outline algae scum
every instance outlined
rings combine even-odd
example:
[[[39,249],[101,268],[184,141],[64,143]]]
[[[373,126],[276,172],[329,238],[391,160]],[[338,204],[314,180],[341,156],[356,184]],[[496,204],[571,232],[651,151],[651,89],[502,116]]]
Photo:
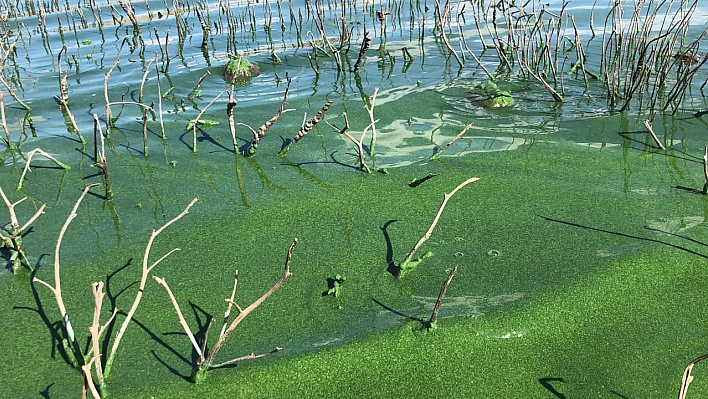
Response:
[[[0,347],[4,362],[0,376],[3,397],[74,397],[82,391],[82,372],[72,365],[71,353],[82,353],[96,391],[86,395],[121,397],[325,397],[335,393],[345,397],[663,397],[675,395],[686,363],[704,353],[708,315],[705,310],[708,198],[703,193],[706,101],[701,89],[706,76],[698,45],[707,11],[694,3],[644,4],[641,14],[621,2],[603,8],[584,1],[537,3],[340,2],[148,3],[3,3],[1,69],[3,164],[0,185],[5,196],[2,237],[12,237],[1,250],[6,266],[0,277]],[[293,275],[236,327],[212,364],[250,355],[270,354],[209,371],[197,384],[189,382],[201,355],[217,346],[238,271],[229,323],[282,277],[287,256]],[[481,178],[450,196],[433,232],[417,254],[433,253],[399,277],[399,264],[433,223],[445,195],[472,176]],[[91,185],[63,234],[59,253],[61,294],[76,340],[72,346],[55,297],[55,244],[84,189]],[[425,330],[444,279],[458,266],[440,309],[436,329]],[[90,339],[95,305],[92,282],[104,296],[97,324],[105,327],[97,341]],[[697,364],[689,396],[706,395],[705,366]],[[168,292],[151,277],[165,278],[196,345],[184,331]],[[172,221],[150,246],[143,290],[140,277],[151,232]],[[131,317],[112,360],[113,346],[129,313]],[[134,315],[130,310],[137,295],[143,295]],[[629,41],[612,35],[622,29]]]

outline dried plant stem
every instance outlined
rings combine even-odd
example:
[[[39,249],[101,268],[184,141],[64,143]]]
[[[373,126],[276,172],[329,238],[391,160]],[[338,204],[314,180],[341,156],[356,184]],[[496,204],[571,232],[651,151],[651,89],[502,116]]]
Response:
[[[0,239],[5,247],[11,252],[12,272],[16,271],[21,265],[30,270],[34,269],[27,259],[22,242],[22,234],[44,211],[46,204],[43,204],[31,218],[22,226],[19,225],[15,210],[15,206],[27,199],[27,196],[11,204],[0,186],[0,195],[8,209],[10,217],[10,223],[9,236],[0,233]]]
[[[142,132],[144,144],[144,155],[147,156],[149,155],[148,145],[147,138],[147,110],[144,106],[140,109],[142,110],[143,130]],[[143,91],[145,82],[150,71],[150,68],[153,62],[157,61],[157,53],[149,62],[145,70],[141,81],[139,93],[139,103],[143,105]]]
[[[445,194],[443,201],[429,229],[411,250],[407,256],[399,265],[399,269],[406,270],[410,268],[409,263],[412,261],[413,257],[418,250],[430,237],[435,227],[436,226],[448,200],[461,188],[468,184],[480,179],[477,177],[473,177],[464,181],[448,194]]]
[[[467,132],[472,126],[472,124],[469,124],[444,147],[430,157],[429,156],[429,160],[434,160],[438,158],[453,144]]]
[[[188,336],[200,358],[203,357],[203,353],[189,327],[171,290],[164,279],[156,276],[152,276],[154,280],[164,287],[167,292],[174,307],[177,313],[180,323]]]
[[[362,142],[365,135],[370,127],[372,131],[372,138],[370,142],[369,150],[369,154],[373,161],[374,157],[375,147],[377,136],[376,128],[375,124],[379,121],[374,119],[374,110],[376,98],[379,88],[377,87],[374,91],[374,93],[371,99],[371,103],[370,107],[365,105],[365,109],[367,110],[370,120],[370,124],[363,130],[360,142]],[[374,162],[374,168],[376,168],[375,161]]]
[[[6,139],[5,143],[8,148],[13,148],[12,140],[11,139],[7,125],[6,120],[5,114],[5,110],[2,91],[1,93],[0,91],[0,123],[2,123],[3,130],[5,134]]]
[[[110,129],[113,124],[111,109],[111,104],[109,100],[108,93],[108,82],[111,75],[113,71],[117,66],[120,60],[120,54],[122,49],[127,39],[126,37],[121,43],[118,49],[114,63],[109,70],[104,76],[104,97],[106,105],[106,133],[107,137],[110,137]]]
[[[360,49],[359,54],[353,69],[353,72],[358,72],[361,62],[365,53],[369,48],[372,40],[370,36],[365,32],[363,40]]]
[[[192,90],[188,96],[188,98],[191,98],[198,89],[205,78],[209,75],[210,75],[210,71],[207,70],[199,79]]]
[[[31,111],[31,108],[26,104],[20,100],[12,89],[1,75],[0,76],[0,81],[13,99],[18,103],[24,107],[26,111]]]
[[[321,121],[324,116],[325,112],[329,109],[332,104],[332,101],[328,101],[316,115],[305,123],[301,128],[297,134],[293,138],[288,145],[281,150],[278,154],[279,156],[285,155],[292,146],[293,145],[304,137],[315,125]]]
[[[238,281],[238,270],[235,271],[234,283],[232,293],[230,299],[226,302],[228,302],[227,310],[225,311],[222,329],[219,336],[221,338],[224,334],[228,325],[228,321],[230,314],[232,308],[234,304],[235,292],[237,287]]]
[[[679,394],[677,399],[685,399],[687,391],[689,385],[693,380],[694,377],[690,374],[694,365],[701,361],[708,359],[708,354],[704,354],[693,360],[688,364],[685,370],[683,375]]]
[[[704,154],[703,159],[703,166],[705,182],[703,188],[703,193],[704,195],[708,194],[708,145],[706,145]]]
[[[139,288],[132,306],[129,311],[116,336],[114,341],[108,358],[105,365],[104,374],[107,377],[110,373],[117,349],[124,334],[141,300],[148,276],[152,269],[168,256],[179,249],[175,248],[150,265],[148,263],[151,247],[156,237],[166,228],[180,219],[188,213],[190,209],[198,199],[194,198],[181,213],[158,229],[153,231],[150,237],[144,254],[142,268],[142,274]]]
[[[650,134],[655,143],[656,143],[661,150],[665,150],[665,148],[654,132],[652,127],[653,119],[652,117],[652,119],[643,121],[646,128]]]
[[[30,167],[30,163],[33,157],[37,152],[43,156],[53,162],[58,166],[66,170],[72,169],[71,167],[59,161],[58,160],[39,148],[35,148],[27,153],[27,160],[18,184],[17,191],[21,190],[23,185],[24,179],[28,171],[31,171]]]
[[[197,131],[196,131],[199,120],[209,107],[219,99],[228,89],[228,87],[221,91],[206,107],[204,107],[193,122],[192,131],[193,129],[193,153],[196,154],[197,152],[196,146],[197,142]]]
[[[435,328],[438,312],[441,306],[448,287],[458,268],[457,264],[450,272],[446,279],[444,281],[442,286],[431,316],[427,324],[427,328]]]
[[[70,214],[64,224],[60,232],[56,243],[54,257],[54,286],[51,285],[35,277],[33,281],[41,284],[47,287],[54,294],[56,302],[60,312],[64,329],[66,333],[66,338],[69,344],[67,349],[73,351],[73,355],[79,363],[79,366],[84,366],[84,361],[80,345],[76,339],[75,334],[70,322],[62,296],[60,274],[60,248],[63,237],[69,225],[74,218],[78,216],[77,212],[79,205],[90,189],[99,184],[92,184],[84,188],[83,192],[76,202]]]
[[[156,78],[157,87],[158,109],[158,115],[161,131],[162,140],[166,139],[165,129],[163,121],[162,110],[162,98],[160,80],[160,71],[158,67],[157,63],[155,63]],[[158,42],[159,44],[159,39]]]
[[[82,370],[85,366],[88,370],[88,382],[92,382],[90,368],[91,363],[93,363],[97,380],[100,388],[105,390],[105,382],[101,362],[100,344],[99,340],[107,327],[114,319],[118,309],[114,307],[112,315],[108,321],[102,327],[100,324],[100,314],[105,293],[103,290],[104,282],[96,282],[92,284],[92,290],[95,301],[93,322],[89,330],[91,334],[92,354],[90,363],[82,367]],[[93,393],[95,390],[94,384],[89,384]]]
[[[103,134],[100,125],[98,115],[94,114],[93,116],[94,120],[94,148],[96,148],[96,139],[97,135],[100,139],[101,145],[101,151],[97,153],[97,156],[94,163],[91,165],[101,169],[104,177],[105,195],[106,200],[112,200],[113,196],[113,192],[111,187],[109,173],[108,168],[107,159],[105,155],[105,144]]]
[[[238,311],[237,315],[219,338],[206,357],[200,357],[192,371],[191,378],[193,382],[197,382],[203,377],[203,373],[211,369],[235,362],[239,360],[252,359],[267,356],[266,354],[257,356],[252,354],[243,358],[236,359],[220,364],[213,364],[213,360],[231,334],[243,319],[260,305],[278,289],[286,280],[292,276],[290,269],[290,263],[293,251],[298,241],[295,237],[288,251],[283,272],[279,280],[265,293],[258,299],[246,308],[242,309],[232,301],[228,299],[225,300],[234,306]],[[272,353],[279,351],[281,349],[277,347]]]
[[[234,154],[238,154],[238,146],[235,129],[235,122],[233,112],[233,110],[237,104],[237,100],[234,97],[234,84],[232,84],[231,89],[229,93],[229,99],[227,105],[227,113],[229,128],[231,134],[234,151]]]
[[[361,141],[356,139],[348,133],[349,125],[348,118],[346,112],[345,112],[342,114],[345,120],[345,128],[340,129],[333,125],[327,122],[330,126],[340,134],[344,135],[346,137],[356,145],[359,158],[360,170],[371,174],[371,171],[365,163],[363,145]]]
[[[246,151],[244,155],[247,156],[251,156],[255,154],[257,147],[261,140],[264,136],[268,129],[273,126],[281,115],[289,110],[285,110],[285,106],[288,96],[291,82],[291,78],[287,77],[287,82],[285,91],[281,105],[279,109],[274,116],[263,125],[259,128],[257,132],[254,132],[254,137],[249,147]]]

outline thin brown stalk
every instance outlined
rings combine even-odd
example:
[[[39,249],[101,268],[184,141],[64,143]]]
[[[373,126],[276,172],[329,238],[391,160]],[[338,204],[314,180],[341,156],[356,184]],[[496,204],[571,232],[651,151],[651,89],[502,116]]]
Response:
[[[457,264],[450,272],[446,279],[444,281],[442,286],[431,316],[427,324],[427,328],[435,328],[438,312],[441,306],[448,287],[458,268]]]
[[[150,71],[150,68],[153,62],[157,61],[157,53],[149,62],[145,70],[141,81],[139,93],[139,103],[143,105],[143,91],[145,82]],[[147,138],[147,110],[143,106],[142,110],[143,130],[142,132],[144,144],[144,155],[147,156],[149,155]]]
[[[235,155],[238,154],[238,146],[235,129],[235,124],[233,110],[237,104],[237,100],[234,97],[234,84],[232,84],[231,89],[229,93],[229,100],[227,104],[227,113],[229,125],[229,129],[231,134],[233,145]]]
[[[278,155],[285,155],[293,145],[303,138],[315,125],[321,121],[324,116],[325,112],[329,109],[332,104],[332,101],[328,101],[316,115],[305,123],[300,129],[296,135],[292,138],[289,144],[280,151]]]
[[[239,312],[235,318],[221,336],[205,358],[200,358],[192,372],[192,380],[197,381],[204,372],[214,368],[213,361],[215,357],[238,325],[244,318],[259,306],[279,288],[286,280],[292,276],[290,269],[290,263],[293,251],[298,241],[295,237],[288,251],[283,272],[279,280],[265,293],[258,299],[246,308],[242,309],[235,304]],[[226,302],[232,302],[227,299]]]
[[[349,127],[349,123],[348,118],[346,112],[342,113],[345,120],[345,128],[340,129],[328,122],[327,123],[335,130],[346,137],[356,145],[359,158],[360,170],[369,173],[371,172],[367,165],[365,164],[364,155],[363,145],[361,141],[356,139],[348,133]]]
[[[251,156],[255,154],[258,145],[265,134],[276,122],[281,115],[289,110],[285,110],[285,106],[288,96],[291,82],[291,78],[287,76],[287,82],[285,91],[281,105],[275,115],[259,128],[257,132],[254,132],[254,137],[248,149],[245,153],[246,156]]]

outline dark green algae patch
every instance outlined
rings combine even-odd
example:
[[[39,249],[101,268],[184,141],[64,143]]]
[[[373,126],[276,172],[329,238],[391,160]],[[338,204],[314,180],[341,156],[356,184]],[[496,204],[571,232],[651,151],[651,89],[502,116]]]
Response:
[[[194,332],[211,316],[221,319],[236,268],[241,272],[236,301],[245,307],[268,289],[280,275],[288,246],[294,236],[300,240],[292,259],[292,278],[241,324],[219,357],[223,360],[280,346],[286,350],[267,358],[212,372],[202,384],[193,385],[180,378],[189,374],[194,354],[163,289],[149,280],[142,303],[120,347],[108,386],[112,397],[272,397],[276,396],[323,397],[335,387],[342,397],[390,397],[408,394],[456,397],[543,397],[552,395],[550,388],[568,397],[664,397],[675,394],[685,363],[703,353],[706,319],[701,293],[706,290],[703,224],[693,222],[706,214],[706,199],[689,191],[672,189],[673,169],[693,173],[663,154],[642,152],[631,143],[602,149],[565,142],[530,141],[513,151],[442,157],[440,161],[392,169],[390,175],[330,172],[331,165],[307,169],[324,184],[314,184],[305,177],[287,186],[289,195],[265,186],[266,195],[247,208],[216,205],[223,195],[206,189],[192,212],[158,237],[151,260],[173,248],[182,248],[152,272],[170,284]],[[60,319],[53,298],[43,286],[30,286],[23,275],[1,277],[5,299],[0,306],[1,348],[7,361],[1,378],[7,397],[68,397],[80,392],[81,376],[63,361],[50,332]],[[127,310],[134,297],[148,231],[143,230],[116,249],[73,251],[63,264],[62,283],[73,326],[85,339],[92,312],[91,281],[109,280],[109,295],[119,309]],[[429,242],[421,248],[435,253],[401,279],[393,277],[389,264],[402,258],[428,228],[445,193],[470,176],[482,177],[453,196]],[[448,291],[438,329],[426,334],[416,319],[428,317],[430,299],[436,297],[447,270],[457,264],[460,268]],[[171,199],[163,198],[168,220],[191,198],[176,184]],[[339,297],[325,296],[327,278],[338,273],[347,276],[346,290]],[[690,393],[699,396],[707,391],[698,365]],[[72,225],[73,239],[95,231],[81,231],[90,218],[83,214]],[[414,189],[407,183],[429,173],[441,174]],[[47,265],[38,270],[37,276],[50,281],[52,272]],[[88,198],[85,207],[100,208],[101,198]],[[48,224],[41,227],[49,240],[57,231]],[[188,174],[204,171],[191,165]],[[286,188],[283,179],[273,183]]]

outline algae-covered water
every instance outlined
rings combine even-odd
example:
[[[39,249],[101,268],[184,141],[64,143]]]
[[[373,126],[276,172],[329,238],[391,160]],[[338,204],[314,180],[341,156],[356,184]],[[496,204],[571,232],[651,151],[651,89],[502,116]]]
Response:
[[[0,275],[0,347],[4,361],[0,378],[3,397],[74,397],[81,393],[82,377],[62,356],[60,315],[52,292],[30,278],[54,282],[54,250],[59,232],[85,185],[103,182],[101,171],[93,166],[93,113],[105,127],[104,77],[114,63],[123,38],[128,38],[107,86],[110,101],[139,101],[141,81],[147,69],[142,101],[156,110],[161,100],[164,141],[158,115],[148,115],[146,148],[141,109],[126,103],[107,140],[106,152],[114,198],[107,202],[103,186],[94,187],[83,200],[62,241],[60,260],[63,298],[81,346],[88,349],[94,301],[90,283],[104,281],[106,294],[101,319],[105,324],[115,306],[120,311],[101,342],[106,353],[138,290],[144,252],[150,234],[199,199],[189,212],[159,235],[150,252],[150,262],[179,247],[150,273],[167,280],[191,329],[201,341],[208,319],[215,318],[208,345],[218,336],[236,270],[240,271],[235,300],[243,309],[269,289],[281,275],[289,245],[298,238],[291,262],[292,277],[240,324],[216,361],[284,348],[271,356],[212,371],[199,385],[186,381],[197,356],[164,289],[149,278],[141,303],[122,341],[106,386],[112,397],[405,397],[674,397],[685,365],[706,351],[705,279],[708,200],[703,194],[704,101],[699,80],[676,114],[658,114],[652,126],[668,149],[661,151],[645,132],[643,111],[613,112],[604,99],[602,84],[566,77],[564,103],[558,103],[537,83],[509,73],[497,78],[500,89],[513,93],[514,106],[502,109],[478,108],[468,100],[468,89],[487,77],[470,57],[460,69],[434,31],[434,3],[396,3],[351,7],[350,21],[355,36],[345,72],[306,34],[299,41],[289,8],[317,33],[306,4],[277,2],[231,5],[237,34],[229,35],[223,5],[210,4],[211,32],[206,49],[201,49],[202,30],[191,3],[169,5],[135,2],[141,37],[127,19],[119,25],[109,15],[125,13],[116,3],[98,4],[104,24],[81,24],[80,11],[91,16],[91,4],[72,4],[72,11],[46,9],[46,32],[30,10],[2,22],[23,34],[2,74],[19,97],[32,108],[33,135],[21,106],[3,89],[7,128],[14,142],[26,127],[17,150],[5,150],[0,185],[11,203],[28,197],[14,208],[22,224],[44,203],[48,207],[22,238],[35,272],[10,272],[9,252],[2,252],[8,265]],[[256,129],[277,112],[291,77],[287,109],[265,135],[252,158],[235,153],[226,114],[227,93],[208,106],[228,86],[219,73],[233,51],[246,55],[262,69],[259,75],[235,87],[235,121]],[[433,233],[420,250],[434,255],[398,279],[395,266],[428,229],[445,195],[471,176],[480,178],[451,197]],[[61,70],[69,73],[69,106],[87,145],[83,145],[53,97],[59,94],[57,57],[62,46]],[[371,118],[375,120],[376,139],[373,155],[365,158],[372,173],[360,172],[356,147],[332,127],[345,127],[357,139],[366,129],[365,150],[372,148]],[[447,292],[435,331],[423,331],[445,276],[455,265],[459,268]],[[282,157],[278,153],[328,101],[333,101],[324,118]],[[72,168],[66,171],[37,155],[19,191],[28,151],[39,147]],[[581,32],[589,24],[592,3],[570,2]],[[702,364],[696,365],[689,396],[699,397],[708,391]],[[365,27],[374,39],[357,72],[352,72]],[[482,54],[469,10],[463,25],[471,49]],[[235,126],[238,150],[247,150],[253,133],[242,124]],[[469,124],[469,130],[436,160],[427,160]],[[193,131],[186,127],[203,111],[201,118],[219,123]],[[336,274],[346,277],[337,296],[326,295]],[[390,11],[384,33],[374,12],[384,7]],[[499,59],[485,51],[480,58],[492,70]],[[328,36],[335,36],[334,14],[328,14]],[[404,46],[416,57],[410,63],[401,57]],[[317,4],[336,11],[336,4]]]

